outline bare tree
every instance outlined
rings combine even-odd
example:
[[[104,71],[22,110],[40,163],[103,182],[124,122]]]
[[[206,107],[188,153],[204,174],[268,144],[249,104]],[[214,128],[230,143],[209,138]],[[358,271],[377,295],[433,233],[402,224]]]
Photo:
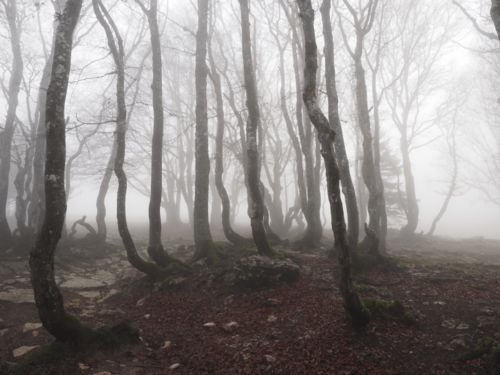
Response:
[[[254,67],[253,65],[252,48],[250,32],[250,12],[248,0],[240,0],[241,27],[242,33],[242,53],[245,85],[248,114],[246,130],[246,142],[247,164],[246,168],[247,178],[247,186],[249,201],[248,213],[250,217],[253,237],[258,250],[261,255],[272,255],[273,252],[268,242],[263,220],[264,216],[264,202],[261,191],[260,170],[260,163],[257,132],[261,125],[260,113]]]
[[[318,139],[321,145],[321,154],[323,158],[326,170],[329,202],[333,230],[335,238],[335,245],[341,269],[340,289],[344,300],[344,307],[352,319],[353,324],[357,326],[365,326],[369,321],[369,312],[364,306],[354,288],[351,276],[351,261],[340,188],[340,174],[336,158],[334,146],[335,133],[318,105],[317,98],[316,76],[317,72],[317,49],[314,25],[314,13],[310,0],[297,0],[303,25],[305,48],[305,57],[304,80],[303,99],[311,121],[316,128]],[[328,6],[323,3],[324,8]]]
[[[356,104],[358,120],[358,124],[362,134],[363,140],[363,159],[361,171],[364,181],[369,193],[368,202],[369,220],[369,224],[365,225],[366,235],[362,245],[371,253],[375,255],[379,254],[379,251],[385,249],[385,243],[380,242],[381,225],[380,227],[381,210],[385,209],[381,203],[382,194],[380,185],[378,181],[373,149],[373,138],[369,113],[367,87],[366,82],[365,71],[363,65],[363,49],[365,38],[372,28],[374,21],[379,0],[369,0],[363,5],[356,9],[349,0],[342,0],[351,16],[356,38],[356,42],[354,47],[350,46],[344,24],[345,22],[344,17],[339,10],[335,7],[338,16],[340,21],[339,24],[344,43],[354,63],[356,86],[355,90],[356,94]]]
[[[336,83],[336,77],[333,36],[330,16],[331,4],[331,0],[324,0],[321,7],[324,40],[325,40],[324,52],[325,58],[325,67],[326,87],[328,99],[328,114],[329,122],[336,135],[335,138],[335,146],[343,192],[346,200],[346,205],[348,220],[348,230],[349,244],[351,248],[356,248],[358,243],[359,231],[359,218],[355,187],[352,180],[349,165],[339,113],[338,101],[339,102]]]
[[[8,193],[9,189],[12,143],[15,128],[16,114],[18,103],[18,97],[21,86],[23,75],[23,62],[21,50],[21,42],[20,38],[21,30],[21,26],[19,22],[17,8],[15,0],[2,0],[0,3],[4,9],[9,29],[12,54],[12,65],[8,91],[8,103],[7,114],[4,127],[0,131],[0,250],[8,249],[11,245],[12,239],[12,234],[7,219],[6,210]]]
[[[81,342],[87,339],[91,334],[91,330],[81,325],[77,319],[66,312],[64,307],[63,298],[55,282],[54,267],[54,255],[61,233],[64,222],[66,210],[66,202],[64,182],[66,147],[65,136],[66,125],[64,111],[67,88],[71,65],[71,56],[74,30],[78,21],[82,5],[82,0],[68,0],[62,13],[59,17],[54,45],[54,60],[50,82],[47,94],[46,118],[47,148],[45,167],[45,215],[42,228],[37,237],[35,245],[31,252],[30,259],[31,278],[36,302],[41,322],[47,330],[59,340],[63,342]]]

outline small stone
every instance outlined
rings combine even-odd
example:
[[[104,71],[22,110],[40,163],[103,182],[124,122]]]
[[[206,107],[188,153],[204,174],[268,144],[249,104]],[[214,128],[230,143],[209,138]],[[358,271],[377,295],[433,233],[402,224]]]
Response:
[[[205,327],[210,328],[217,326],[216,325],[214,322],[208,322],[202,325]]]
[[[265,359],[268,363],[272,363],[276,362],[276,358],[274,356],[270,355],[265,354],[267,355],[263,356],[265,357]]]
[[[460,338],[455,338],[450,342],[449,346],[451,349],[466,348],[467,346],[464,339]]]
[[[146,298],[147,297],[145,297],[140,299],[136,302],[136,306],[143,306],[145,302]]]
[[[24,333],[35,330],[42,328],[42,324],[40,323],[25,323],[22,330],[23,332]]]
[[[34,337],[38,337],[39,335],[39,331],[38,330],[34,330],[33,332],[32,330],[32,336]]]
[[[456,327],[457,330],[465,330],[469,329],[469,325],[465,323],[461,322],[463,323],[461,323],[458,325]]]
[[[83,363],[79,362],[78,365],[78,367],[82,370],[87,370],[91,367]]]
[[[436,305],[440,305],[442,306],[447,304],[443,301],[434,301],[433,304]]]
[[[235,329],[239,327],[239,324],[237,322],[233,321],[230,322],[224,325],[223,328],[226,332],[231,332],[235,330]]]
[[[275,298],[268,298],[264,303],[264,305],[269,307],[276,306],[280,305],[280,300]]]
[[[37,345],[35,346],[22,346],[18,348],[13,350],[13,357],[16,358],[20,357],[31,351],[36,348],[40,346]]]
[[[151,314],[145,314],[144,317],[146,319],[150,319],[151,318]]]
[[[5,329],[1,329],[0,332],[0,337],[3,337],[8,331],[8,330],[6,327]]]
[[[170,366],[169,367],[170,370],[174,370],[180,367],[180,364],[179,363],[175,363]]]
[[[172,344],[171,341],[165,341],[165,342],[161,348],[162,349],[166,349],[170,348]]]
[[[267,322],[271,323],[275,323],[278,319],[275,315],[272,314],[268,316],[267,321]]]

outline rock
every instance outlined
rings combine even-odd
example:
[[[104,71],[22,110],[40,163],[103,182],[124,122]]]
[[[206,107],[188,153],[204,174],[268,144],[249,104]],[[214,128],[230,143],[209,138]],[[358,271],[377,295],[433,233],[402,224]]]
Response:
[[[217,325],[213,322],[206,322],[208,323],[204,323],[203,326],[209,328],[215,327]]]
[[[433,304],[435,305],[439,305],[443,306],[447,304],[443,301],[434,301]]]
[[[82,370],[87,370],[91,367],[83,363],[79,362],[78,365],[78,367]]]
[[[174,370],[180,367],[180,364],[179,363],[175,363],[170,366],[169,367],[170,370]]]
[[[222,326],[223,330],[227,332],[231,332],[235,330],[235,329],[239,327],[239,324],[237,322],[233,321],[230,322],[225,324],[224,323],[223,328]]]
[[[144,317],[146,319],[150,319],[151,318],[151,314],[145,314]]]
[[[469,325],[467,323],[456,321],[458,320],[453,319],[449,319],[442,322],[441,326],[449,329],[464,330],[465,330],[469,329]]]
[[[463,323],[458,324],[456,327],[457,330],[465,330],[469,329],[469,325],[465,323],[461,322]]]
[[[89,289],[103,287],[107,285],[104,282],[89,278],[85,278],[74,275],[71,275],[71,277],[62,283],[60,286],[64,288],[83,289]]]
[[[2,337],[8,332],[8,328],[4,328],[6,329],[1,329],[0,332],[0,337]]]
[[[14,358],[18,358],[22,356],[36,348],[40,346],[37,345],[35,346],[22,346],[18,348],[13,350],[13,356]]]
[[[119,293],[120,292],[116,289],[111,289],[107,294],[98,301],[100,303],[107,301],[109,299]]]
[[[34,303],[33,289],[18,289],[15,288],[6,290],[0,292],[0,301],[4,301],[18,304],[19,303]]]
[[[85,298],[91,299],[95,299],[99,297],[100,296],[100,292],[96,291],[77,291],[77,295],[78,294]]]
[[[265,306],[270,307],[277,306],[281,303],[279,299],[273,298],[268,298],[264,303]]]
[[[283,260],[279,259],[274,259],[264,256],[255,255],[240,259],[234,268],[235,274],[235,280],[238,285],[246,287],[257,287],[274,285],[283,282],[289,282],[296,281],[299,277],[300,270],[299,266],[292,261],[288,259]]]
[[[138,307],[143,306],[147,297],[145,297],[140,299],[136,302],[136,306]]]
[[[40,323],[25,323],[22,330],[23,332],[24,333],[35,330],[40,329],[43,325]]]
[[[269,323],[274,323],[279,319],[274,315],[272,314],[268,316],[267,321]]]

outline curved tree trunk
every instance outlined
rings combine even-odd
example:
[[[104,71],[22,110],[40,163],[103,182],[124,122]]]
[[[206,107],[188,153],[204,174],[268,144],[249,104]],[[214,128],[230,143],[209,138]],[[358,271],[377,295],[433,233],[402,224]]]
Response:
[[[366,325],[369,321],[369,313],[363,305],[354,287],[351,276],[351,263],[340,188],[340,175],[333,145],[335,136],[335,132],[331,129],[327,119],[322,112],[317,102],[316,85],[317,63],[317,49],[314,26],[314,13],[310,0],[297,0],[300,9],[305,40],[305,61],[303,97],[309,116],[317,131],[318,139],[321,145],[321,154],[325,163],[332,227],[335,238],[335,246],[338,256],[341,272],[340,288],[344,302],[344,306],[354,325],[361,326]]]
[[[97,233],[97,237],[99,241],[105,242],[107,238],[107,228],[105,219],[106,215],[106,206],[105,201],[106,197],[109,187],[113,172],[113,165],[115,160],[116,154],[116,143],[114,140],[111,151],[102,180],[101,181],[98,194],[96,201],[96,206],[97,212],[96,217]]]
[[[252,234],[259,253],[263,255],[271,255],[273,252],[268,242],[263,220],[264,216],[264,203],[260,188],[260,164],[257,135],[257,131],[261,124],[257,90],[255,79],[255,73],[253,65],[249,15],[250,13],[248,0],[240,0],[240,5],[242,36],[242,53],[244,73],[244,78],[248,111],[248,116],[246,130],[247,174],[247,185],[249,200],[248,212],[251,222]]]
[[[9,185],[9,180],[11,161],[11,150],[15,126],[16,112],[18,104],[18,97],[23,75],[23,63],[21,51],[20,36],[20,32],[17,20],[17,9],[15,0],[10,0],[7,2],[3,2],[5,14],[6,14],[10,35],[11,48],[13,56],[11,74],[9,82],[8,95],[8,105],[5,125],[0,133],[0,250],[6,249],[10,247],[12,243],[12,234],[7,219],[7,211],[6,213]]]
[[[223,181],[224,166],[223,162],[224,146],[223,148],[225,121],[223,98],[221,80],[214,61],[210,44],[209,57],[210,68],[211,72],[210,75],[214,88],[216,100],[217,130],[216,135],[215,158],[215,184],[222,203],[222,224],[225,237],[232,243],[239,246],[249,244],[250,240],[240,235],[233,230],[230,217],[231,211],[231,205],[228,194]]]
[[[196,36],[196,59],[195,74],[196,96],[196,120],[195,143],[195,188],[194,211],[194,237],[196,249],[196,254],[195,258],[204,257],[211,257],[214,246],[210,229],[209,218],[209,184],[210,162],[208,147],[208,121],[207,98],[207,68],[206,64],[208,31],[208,7],[209,5],[207,0],[198,0],[198,28]]]
[[[81,325],[77,319],[67,314],[64,308],[63,299],[55,281],[54,268],[54,255],[61,233],[64,222],[66,210],[66,201],[64,183],[66,149],[65,144],[65,123],[64,108],[71,65],[71,59],[73,32],[78,21],[83,0],[68,0],[63,12],[60,16],[54,45],[54,55],[56,56],[47,93],[46,117],[47,149],[45,167],[45,215],[42,227],[30,256],[30,269],[36,304],[42,324],[57,340],[64,342],[82,342],[93,332],[89,329]]]
[[[116,156],[114,166],[114,170],[118,181],[117,202],[117,215],[118,229],[126,250],[128,260],[135,268],[153,278],[158,279],[164,278],[168,274],[166,270],[153,263],[144,260],[138,253],[128,227],[126,215],[127,178],[123,166],[125,157],[126,145],[127,117],[125,98],[125,86],[124,53],[122,39],[112,19],[100,0],[92,0],[94,11],[99,22],[105,31],[109,47],[116,66],[117,76],[117,115],[115,136],[116,148]]]
[[[348,236],[350,248],[355,249],[358,243],[359,233],[359,220],[356,193],[349,169],[349,164],[340,120],[338,104],[338,96],[336,84],[336,78],[333,37],[330,16],[331,0],[324,0],[321,7],[321,12],[323,24],[325,65],[326,88],[328,99],[328,112],[329,122],[335,133],[335,147],[343,192],[346,200],[346,205],[348,221]]]

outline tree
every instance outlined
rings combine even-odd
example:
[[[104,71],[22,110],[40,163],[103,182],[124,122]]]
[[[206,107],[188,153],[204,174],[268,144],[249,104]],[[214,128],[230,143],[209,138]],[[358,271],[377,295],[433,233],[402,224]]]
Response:
[[[261,192],[260,169],[260,163],[257,132],[261,126],[260,113],[258,102],[258,97],[252,55],[252,48],[250,32],[250,22],[249,20],[250,12],[248,0],[240,0],[241,27],[242,33],[242,54],[247,107],[248,109],[248,117],[246,127],[246,143],[247,163],[246,168],[247,180],[246,180],[249,199],[248,215],[251,221],[252,234],[259,253],[262,255],[272,255],[273,252],[268,242],[263,220],[264,216],[264,203]]]
[[[164,266],[169,263],[169,259],[164,250],[161,237],[162,228],[161,219],[162,181],[162,165],[164,122],[163,106],[162,79],[162,61],[160,35],[159,31],[157,18],[158,8],[158,0],[150,0],[150,9],[147,9],[140,0],[135,0],[147,17],[150,30],[152,55],[153,82],[152,82],[154,122],[152,138],[151,167],[151,182],[149,212],[149,240],[148,253],[153,260],[160,265]]]
[[[53,335],[58,341],[76,343],[84,341],[91,335],[91,330],[81,325],[78,320],[65,311],[63,299],[55,280],[54,269],[54,254],[61,235],[66,213],[66,200],[64,184],[66,145],[65,138],[66,124],[64,112],[64,108],[71,65],[71,58],[74,30],[78,21],[82,5],[82,0],[67,0],[63,13],[59,15],[54,46],[54,58],[50,81],[47,93],[46,116],[47,147],[45,166],[45,212],[43,224],[30,255],[30,266],[32,283],[34,290],[35,300],[40,319],[45,329]]]
[[[328,116],[329,122],[335,133],[335,149],[338,160],[338,165],[343,192],[346,200],[346,205],[348,220],[348,235],[350,248],[355,249],[358,243],[359,231],[359,218],[355,187],[352,180],[350,172],[349,165],[339,113],[338,102],[339,102],[336,84],[336,78],[333,35],[330,17],[331,1],[325,0],[322,4],[321,9],[323,32],[325,43],[324,49],[325,63],[326,88],[328,100]]]
[[[230,218],[231,208],[231,203],[226,189],[224,185],[223,177],[224,169],[224,137],[225,125],[224,104],[221,80],[214,58],[212,45],[210,37],[208,54],[210,67],[210,76],[214,89],[216,104],[217,130],[216,131],[215,158],[215,185],[221,201],[222,207],[222,225],[224,234],[229,241],[236,245],[245,245],[249,243],[249,240],[243,237],[234,231],[232,227]]]
[[[491,10],[490,12],[499,40],[500,38],[500,0],[492,0]]]
[[[116,147],[116,157],[114,163],[114,170],[118,181],[117,202],[117,212],[118,230],[126,251],[129,262],[140,271],[155,279],[161,279],[165,277],[170,273],[169,269],[161,267],[154,263],[145,260],[139,255],[133,239],[128,228],[126,212],[127,178],[123,166],[125,158],[126,144],[127,118],[127,111],[125,101],[125,85],[124,50],[122,38],[113,20],[100,0],[92,0],[94,11],[98,20],[105,32],[109,48],[115,64],[117,77],[116,82],[116,88],[117,112],[115,137]]]
[[[18,104],[18,98],[23,76],[23,61],[21,52],[20,27],[18,16],[17,8],[15,0],[2,0],[0,3],[4,9],[9,27],[11,47],[13,57],[12,62],[11,74],[9,82],[7,115],[3,129],[0,129],[0,250],[8,249],[12,241],[12,236],[7,219],[6,211],[10,177],[9,179],[11,163],[12,140],[14,135],[16,116],[16,112]]]
[[[354,325],[363,326],[369,322],[369,312],[364,306],[354,288],[351,276],[351,261],[340,188],[340,174],[333,145],[335,134],[317,102],[316,84],[317,66],[317,49],[314,25],[314,13],[310,0],[297,0],[300,11],[303,27],[305,46],[305,57],[303,100],[310,118],[317,131],[317,136],[321,146],[321,154],[325,164],[332,228],[335,238],[335,248],[337,252],[341,271],[340,287],[346,311],[350,316]],[[324,0],[323,7],[329,7],[324,3],[331,0]]]
[[[363,247],[371,254],[378,255],[380,250],[385,249],[385,244],[380,242],[381,225],[380,227],[381,210],[386,210],[380,202],[382,197],[381,187],[378,181],[373,149],[373,138],[369,113],[367,87],[366,82],[365,71],[363,65],[363,48],[366,36],[372,28],[379,0],[369,0],[361,9],[357,10],[352,6],[350,0],[343,0],[344,4],[347,8],[352,17],[356,41],[354,48],[350,46],[342,19],[344,18],[337,8],[335,9],[341,22],[339,24],[344,43],[354,63],[356,85],[355,89],[357,114],[358,125],[361,131],[363,140],[363,147],[362,176],[369,193],[368,200],[369,222],[367,226],[365,224],[366,236],[363,242]]]
[[[202,257],[213,257],[214,246],[211,234],[209,220],[209,183],[210,161],[208,149],[208,120],[207,97],[207,81],[208,71],[206,62],[207,52],[208,30],[208,13],[209,5],[207,0],[198,0],[198,28],[196,36],[196,57],[195,76],[196,80],[195,84],[196,88],[196,123],[195,146],[195,188],[194,211],[194,235],[196,250],[195,258]]]

